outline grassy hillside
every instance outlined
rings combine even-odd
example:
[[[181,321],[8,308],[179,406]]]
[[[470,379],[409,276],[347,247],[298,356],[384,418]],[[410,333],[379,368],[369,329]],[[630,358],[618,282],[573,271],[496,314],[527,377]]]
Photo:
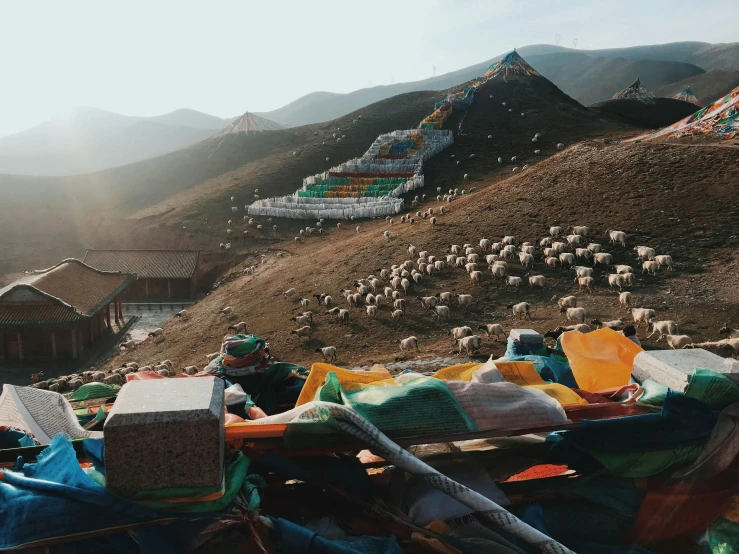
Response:
[[[566,93],[586,105],[610,99],[614,94],[633,83],[637,78],[641,78],[642,83],[649,89],[657,88],[676,81],[702,74],[703,70],[696,66],[679,62],[650,61],[640,60],[633,61],[620,58],[600,58],[577,52],[563,52],[565,53],[530,56],[527,60],[543,75],[556,84]]]
[[[653,104],[646,104],[637,100],[627,99],[610,100],[593,105],[592,108],[610,116],[621,118],[625,121],[639,127],[646,128],[659,128],[670,125],[694,113],[698,109],[695,105],[684,101],[671,98],[657,98]]]
[[[656,309],[659,319],[674,319],[694,341],[718,339],[718,328],[727,322],[737,326],[739,312],[736,229],[739,224],[739,206],[731,188],[736,153],[726,148],[628,143],[609,147],[600,142],[577,145],[553,156],[525,172],[500,181],[498,176],[482,177],[466,183],[458,176],[456,186],[476,186],[478,191],[455,200],[434,227],[424,220],[414,225],[388,225],[386,221],[363,222],[360,234],[346,228],[294,242],[290,239],[263,251],[268,256],[255,275],[242,275],[240,267],[259,262],[259,256],[244,255],[243,262],[215,291],[191,309],[189,323],[174,319],[164,325],[166,339],[156,345],[147,340],[133,353],[114,358],[109,368],[128,360],[146,363],[168,358],[179,368],[189,364],[204,365],[204,355],[217,349],[230,322],[245,321],[249,331],[267,339],[278,358],[308,366],[319,359],[313,348],[332,344],[338,348],[338,362],[349,367],[394,361],[400,354],[395,340],[413,335],[419,338],[420,352],[409,357],[423,359],[449,355],[453,347],[446,330],[454,326],[498,322],[507,330],[523,325],[544,332],[564,322],[552,297],[574,293],[590,319],[611,320],[626,315],[606,281],[607,269],[596,268],[595,295],[579,292],[570,269],[546,270],[541,261],[541,249],[537,246],[533,273],[546,275],[545,288],[510,290],[492,278],[484,262],[482,285],[473,285],[463,269],[449,269],[410,288],[405,319],[393,323],[388,306],[382,307],[376,320],[366,316],[363,306],[351,309],[349,326],[338,325],[312,298],[312,294],[329,293],[341,307],[346,307],[339,290],[352,287],[352,281],[408,259],[409,243],[443,259],[451,244],[476,243],[483,237],[498,241],[505,234],[537,245],[551,225],[588,225],[592,229],[590,240],[601,243],[620,262],[634,267],[633,305]],[[437,323],[415,298],[444,291],[473,294],[474,305],[469,308],[451,307],[451,321]],[[656,277],[642,275],[631,248],[638,244],[649,245],[674,257],[674,272],[661,271]],[[300,296],[310,298],[314,319],[312,337],[305,339],[289,335],[295,324],[290,319],[300,308],[279,293],[294,286]],[[527,300],[532,306],[532,321],[515,322],[507,304]],[[604,231],[613,228],[627,232],[627,248],[610,246]],[[486,338],[481,353],[501,355],[505,345]],[[509,261],[510,275],[525,277],[529,270],[521,268],[517,261]],[[235,309],[232,321],[225,321],[218,311],[227,304]],[[438,207],[437,201],[428,200],[419,208]],[[703,202],[695,202],[695,190],[700,190]],[[392,233],[389,241],[382,236],[386,229]],[[425,191],[433,197],[433,184]],[[655,347],[654,337],[645,344]]]
[[[671,97],[681,92],[689,86],[699,100],[704,105],[709,104],[715,100],[725,95],[735,88],[739,86],[739,71],[727,71],[713,70],[705,73],[684,79],[652,90],[656,95],[666,97]]]

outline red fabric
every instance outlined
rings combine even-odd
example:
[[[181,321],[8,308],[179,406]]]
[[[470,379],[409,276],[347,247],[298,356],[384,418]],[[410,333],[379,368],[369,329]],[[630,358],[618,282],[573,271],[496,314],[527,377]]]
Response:
[[[734,467],[708,481],[696,482],[681,482],[673,484],[665,484],[661,479],[653,478],[648,480],[646,497],[642,503],[631,535],[635,542],[647,546],[681,536],[694,536],[701,533],[730,507],[733,496],[739,493],[739,468]]]
[[[529,468],[508,478],[505,482],[525,481],[545,478],[554,477],[564,474],[568,471],[568,465],[539,464]]]

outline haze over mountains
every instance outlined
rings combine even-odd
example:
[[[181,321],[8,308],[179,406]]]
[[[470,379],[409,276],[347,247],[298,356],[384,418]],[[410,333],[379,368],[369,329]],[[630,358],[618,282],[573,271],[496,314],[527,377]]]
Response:
[[[229,125],[234,119],[223,119],[189,109],[182,109],[158,116],[150,117],[127,116],[93,108],[77,108],[65,119],[46,122],[20,133],[0,138],[0,173],[34,175],[66,175],[84,173],[127,164],[158,156],[184,148],[207,138]]]
[[[0,138],[0,174],[46,176],[88,173],[150,159],[189,147],[222,131],[240,118],[223,119],[189,109],[182,109],[154,117],[132,117],[92,108],[83,108],[73,111],[67,119],[46,122],[20,133]],[[538,71],[574,99],[587,106],[608,100],[617,92],[638,78],[658,96],[671,97],[689,85],[701,102],[709,102],[739,85],[739,43],[713,44],[698,42],[681,42],[667,44],[603,50],[578,50],[552,45],[531,45],[517,49]],[[345,94],[322,92],[310,93],[274,111],[250,113],[251,119],[259,122],[256,129],[276,129],[282,126],[293,127],[332,120],[381,100],[409,92],[445,90],[480,76],[498,56],[479,64],[424,80],[362,89]]]
[[[585,105],[606,100],[639,77],[648,88],[655,89],[680,81],[709,73],[702,79],[707,83],[713,82],[713,72],[721,72],[719,82],[726,82],[725,72],[739,71],[739,43],[715,44],[700,42],[681,42],[665,44],[602,50],[578,50],[552,45],[531,45],[517,49],[537,70],[569,95]],[[268,112],[257,112],[262,116],[287,126],[303,125],[335,118],[377,101],[403,93],[421,90],[443,90],[475,78],[482,74],[489,65],[502,56],[498,55],[488,60],[462,69],[424,80],[362,89],[345,94],[315,92],[304,96],[279,109]],[[715,90],[705,90],[709,94],[705,101],[712,101],[716,96],[729,91],[731,87],[714,94]]]

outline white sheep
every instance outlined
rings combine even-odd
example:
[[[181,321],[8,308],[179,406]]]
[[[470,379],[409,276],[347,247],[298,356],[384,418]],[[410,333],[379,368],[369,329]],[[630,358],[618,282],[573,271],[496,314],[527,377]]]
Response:
[[[607,253],[600,252],[594,254],[594,260],[593,265],[601,264],[610,267],[612,264],[613,258],[611,254]]]
[[[310,335],[311,331],[311,327],[307,325],[291,331],[290,333],[291,335],[295,335],[299,337],[305,337]]]
[[[459,294],[458,297],[458,303],[460,307],[464,306],[468,306],[472,305],[473,301],[473,296],[469,294]]]
[[[555,238],[559,237],[562,231],[562,227],[558,226],[551,226],[549,230],[551,237]]]
[[[651,274],[656,276],[656,273],[659,267],[658,262],[651,260],[647,260],[642,263],[642,273]]]
[[[232,212],[238,212],[238,207],[234,206],[231,207]]]
[[[508,276],[506,286],[511,287],[515,287],[517,288],[521,286],[523,282],[521,278],[516,276]]]
[[[631,305],[631,293],[629,292],[621,292],[619,296],[619,302],[620,306],[628,309]]]
[[[240,334],[241,334],[245,333],[246,329],[246,323],[242,321],[236,324],[232,325],[227,328],[232,329],[233,329],[235,333]]]
[[[665,335],[678,333],[678,326],[676,322],[671,320],[667,320],[661,321],[652,320],[652,325],[653,331],[646,337],[649,338],[656,333],[659,333],[659,337],[658,340],[662,338]]]
[[[567,242],[572,246],[578,246],[582,243],[583,239],[583,236],[579,234],[570,234],[572,235],[567,235],[566,238]]]
[[[392,312],[391,316],[393,320],[398,321],[404,317],[404,313],[403,310],[397,309]]]
[[[283,294],[284,298],[288,299],[296,295],[296,290],[295,288],[291,288],[283,292]]]
[[[155,338],[162,337],[165,331],[161,328],[155,328],[155,329],[148,333],[148,337],[153,337]]]
[[[493,275],[493,278],[501,278],[501,279],[505,278],[507,273],[506,266],[500,265],[496,263],[491,266],[491,271]]]
[[[528,280],[530,287],[538,286],[543,288],[545,285],[546,280],[544,276],[542,275],[533,275],[535,276],[530,276],[529,275]]]
[[[480,271],[473,271],[471,272],[470,273],[470,277],[471,281],[475,284],[480,284],[482,279],[482,272]]]
[[[560,261],[564,266],[565,262],[567,264],[572,268],[575,262],[575,256],[571,253],[562,253],[558,256]]]
[[[581,292],[583,287],[587,287],[586,288],[591,295],[594,288],[594,278],[589,276],[583,276],[581,277],[577,277],[576,279],[579,286],[579,291]]]
[[[635,246],[634,250],[637,254],[637,258],[642,261],[647,260],[652,260],[656,256],[656,252],[653,248],[646,246]]]
[[[565,313],[567,308],[573,308],[577,307],[577,300],[575,296],[570,295],[560,298],[557,302],[560,309],[560,313]]]
[[[562,143],[557,143],[556,147],[558,151],[559,150],[562,150],[564,148],[564,144]]]
[[[567,308],[565,313],[567,321],[574,321],[578,323],[585,323],[586,312],[584,308],[580,307],[576,307],[574,308]]]
[[[521,319],[531,319],[531,305],[527,302],[521,302],[514,305],[510,305],[507,307],[512,308],[514,317],[518,316],[520,320]]]
[[[398,341],[400,348],[401,352],[412,350],[418,351],[418,340],[414,335],[409,337]]]
[[[672,257],[669,255],[658,255],[654,257],[654,261],[661,267],[666,267],[670,271],[672,271]]]
[[[488,337],[494,336],[497,342],[499,336],[502,335],[505,337],[505,333],[501,324],[482,324],[478,326],[478,330],[485,330]]]
[[[577,277],[593,277],[594,273],[594,272],[593,268],[585,267],[587,266],[575,266],[573,269],[575,270]]]
[[[389,231],[385,230],[383,234],[383,235],[388,241],[391,237],[391,235]]]
[[[636,328],[638,328],[643,322],[648,327],[656,318],[656,314],[655,310],[651,309],[639,308],[632,308],[631,311],[633,320]]]
[[[545,265],[551,269],[556,269],[557,264],[561,262],[559,260],[557,257],[549,256],[550,257],[546,257],[544,261]]]
[[[620,244],[625,247],[626,245],[626,233],[622,231],[612,230],[605,231],[610,238],[610,244]]]
[[[618,287],[620,292],[624,284],[624,280],[623,275],[616,273],[618,274],[608,274],[608,280],[609,286],[612,290],[614,287]]]
[[[450,316],[450,310],[448,306],[438,305],[434,307],[434,311],[433,316],[440,320],[448,320]]]
[[[693,343],[691,337],[687,335],[678,335],[668,334],[664,335],[668,344],[674,349],[681,349]]]
[[[373,305],[370,305],[366,306],[366,312],[369,317],[375,318],[377,315],[377,306]]]
[[[472,329],[468,326],[464,326],[460,327],[456,327],[452,328],[447,333],[452,336],[455,343],[459,339],[473,335]]]
[[[592,257],[592,253],[589,249],[585,248],[576,248],[575,253],[576,257],[585,259],[586,261],[590,259]]]
[[[461,355],[463,348],[468,356],[480,350],[482,340],[478,335],[473,335],[456,340],[459,344],[459,353]]]

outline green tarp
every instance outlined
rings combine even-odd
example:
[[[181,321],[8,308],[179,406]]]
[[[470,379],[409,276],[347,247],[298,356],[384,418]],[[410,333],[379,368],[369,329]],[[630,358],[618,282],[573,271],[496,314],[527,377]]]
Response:
[[[89,383],[84,385],[83,385],[72,394],[68,399],[71,401],[80,401],[94,399],[111,397],[117,395],[121,387],[117,385],[109,385],[101,383]]]

